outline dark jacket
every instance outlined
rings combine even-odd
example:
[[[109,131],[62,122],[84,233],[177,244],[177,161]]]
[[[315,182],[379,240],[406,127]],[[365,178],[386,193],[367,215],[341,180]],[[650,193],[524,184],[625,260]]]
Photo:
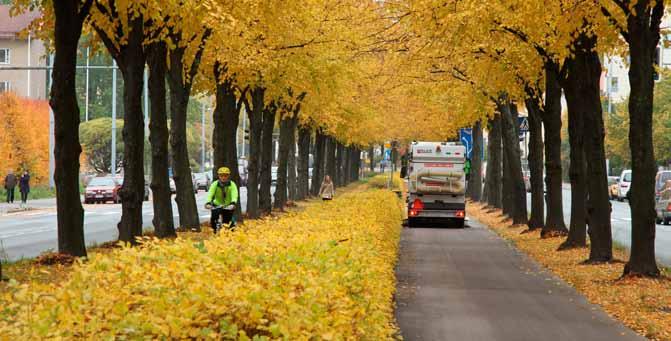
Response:
[[[4,188],[7,189],[11,189],[15,187],[17,182],[17,179],[15,175],[13,174],[9,174],[5,177],[4,184]]]
[[[30,192],[30,175],[26,174],[22,175],[19,181],[19,183],[20,191],[23,192],[27,193]]]

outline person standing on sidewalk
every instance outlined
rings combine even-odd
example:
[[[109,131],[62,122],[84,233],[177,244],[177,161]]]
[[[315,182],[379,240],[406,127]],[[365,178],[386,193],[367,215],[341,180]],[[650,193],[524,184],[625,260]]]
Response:
[[[322,183],[320,188],[319,195],[324,201],[328,200],[332,200],[335,194],[334,186],[332,181],[329,175],[326,175]]]
[[[30,192],[30,178],[29,171],[25,170],[19,181],[19,186],[21,194],[21,201],[24,206],[27,202],[28,193]]]
[[[13,203],[14,201],[14,194],[15,188],[17,181],[17,179],[12,170],[9,170],[8,175],[5,177],[4,182],[4,187],[7,193],[7,203]]]

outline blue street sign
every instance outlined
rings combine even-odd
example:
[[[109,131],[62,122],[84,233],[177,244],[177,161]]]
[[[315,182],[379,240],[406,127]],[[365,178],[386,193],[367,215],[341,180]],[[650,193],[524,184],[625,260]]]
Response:
[[[390,161],[391,157],[391,149],[385,149],[385,151],[384,160],[389,161]]]
[[[471,128],[461,128],[459,132],[460,138],[461,143],[466,147],[466,157],[470,160],[473,147],[472,130]]]

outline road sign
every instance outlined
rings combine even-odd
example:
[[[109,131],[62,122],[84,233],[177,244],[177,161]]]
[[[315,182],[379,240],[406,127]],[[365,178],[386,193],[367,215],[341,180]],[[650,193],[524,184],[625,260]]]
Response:
[[[461,143],[466,147],[466,155],[469,160],[471,157],[471,153],[473,148],[472,129],[470,128],[461,128],[459,132],[460,138]]]
[[[526,117],[518,117],[518,122],[520,134],[523,133],[525,133],[529,131],[529,127],[528,118]]]

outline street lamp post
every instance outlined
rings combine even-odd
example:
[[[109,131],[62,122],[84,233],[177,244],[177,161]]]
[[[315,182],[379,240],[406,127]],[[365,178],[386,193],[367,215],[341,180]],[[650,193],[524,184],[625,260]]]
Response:
[[[116,176],[116,118],[117,114],[116,110],[117,82],[117,74],[116,63],[117,62],[113,61],[114,68],[112,70],[112,119],[111,152],[111,172],[112,176]]]

